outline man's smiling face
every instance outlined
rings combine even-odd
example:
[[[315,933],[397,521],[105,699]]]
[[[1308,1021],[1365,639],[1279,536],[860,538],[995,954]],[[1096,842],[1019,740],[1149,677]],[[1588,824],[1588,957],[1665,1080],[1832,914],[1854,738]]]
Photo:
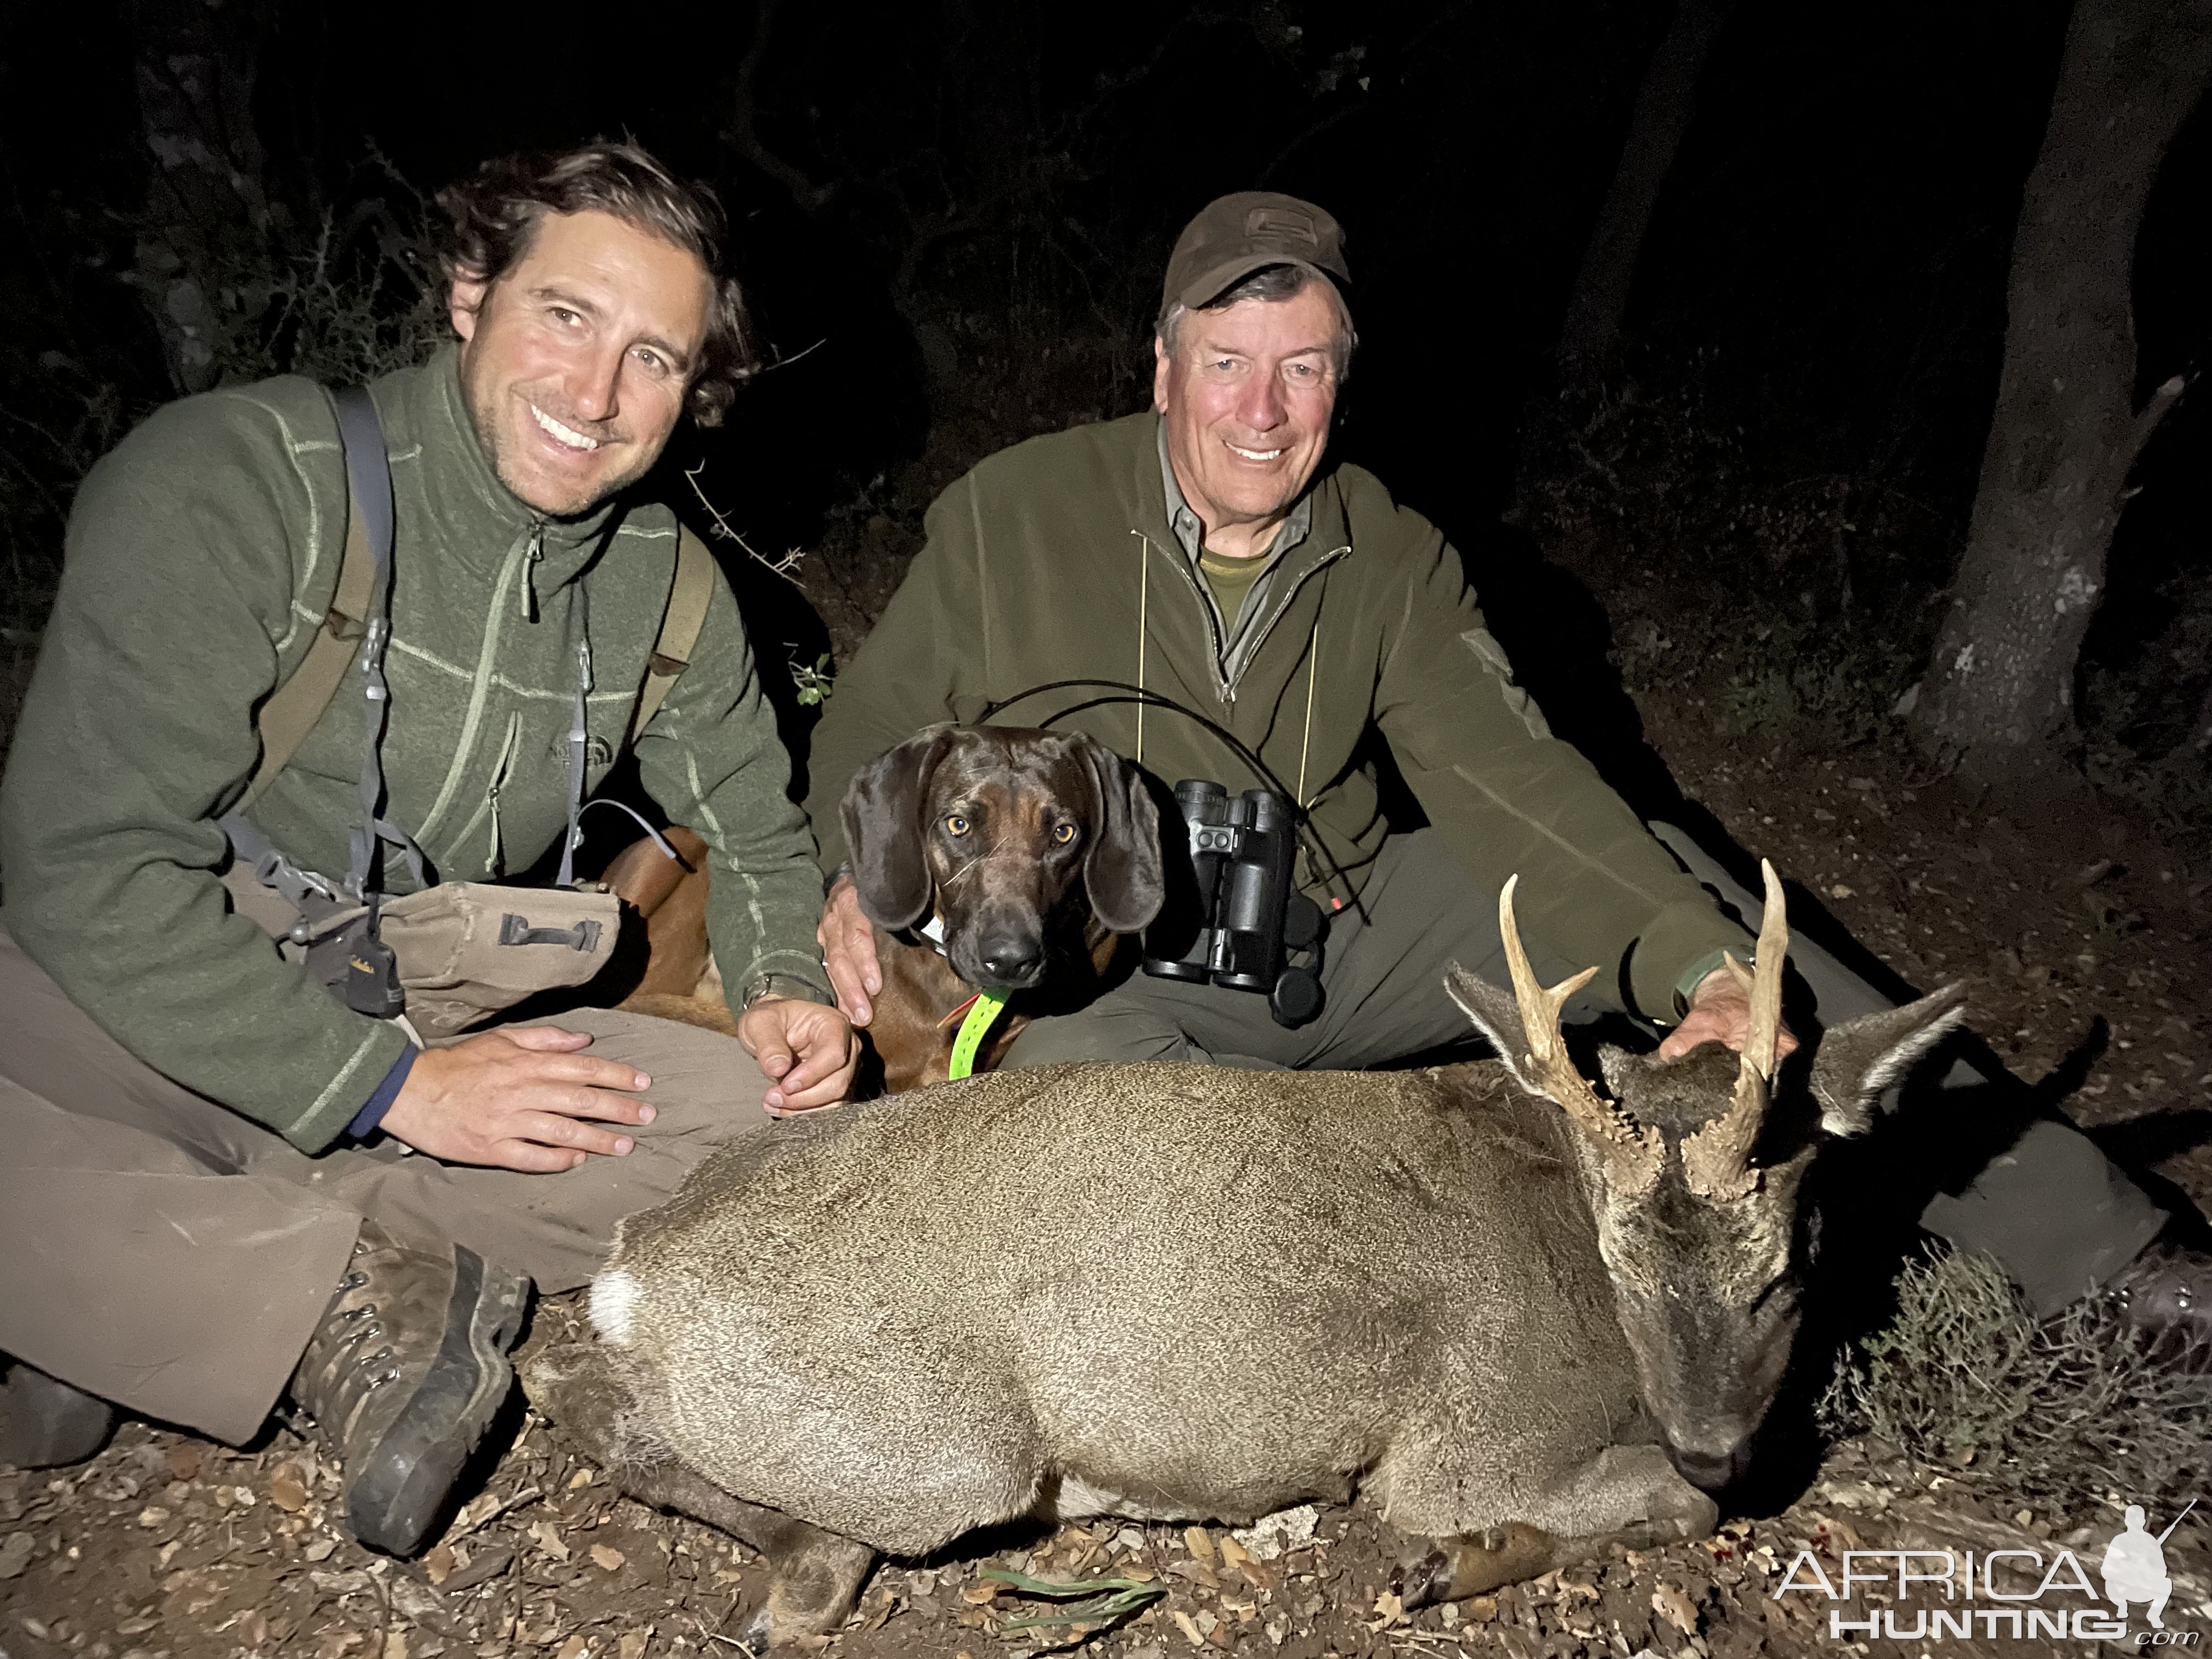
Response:
[[[656,461],[682,412],[707,337],[714,292],[709,274],[694,254],[608,214],[589,211],[543,216],[524,254],[495,283],[455,279],[450,316],[462,340],[459,378],[471,418],[501,483],[529,507],[552,516],[572,516],[589,511],[642,476]]]
[[[1155,404],[1165,420],[1170,458],[1189,505],[1206,524],[1208,545],[1225,553],[1259,553],[1310,481],[1327,445],[1338,385],[1334,358],[1341,324],[1338,305],[1319,280],[1285,300],[1247,299],[1218,311],[1194,311],[1181,315],[1175,350],[1156,340]]]

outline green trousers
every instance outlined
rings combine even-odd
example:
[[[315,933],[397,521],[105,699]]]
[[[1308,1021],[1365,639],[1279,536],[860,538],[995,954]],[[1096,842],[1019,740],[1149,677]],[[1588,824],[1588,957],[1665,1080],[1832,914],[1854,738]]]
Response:
[[[1390,837],[1363,895],[1367,919],[1343,911],[1331,920],[1323,977],[1326,1001],[1318,1018],[1295,1030],[1276,1025],[1261,995],[1139,974],[1082,1011],[1033,1023],[1015,1042],[1006,1064],[1030,1066],[1073,1060],[1191,1060],[1252,1068],[1370,1068],[1470,1039],[1469,1023],[1441,988],[1444,967],[1454,962],[1499,984],[1506,982],[1494,895],[1477,894],[1431,830]],[[1958,1248],[1985,1253],[2002,1265],[2039,1312],[2046,1314],[2100,1284],[2135,1256],[2166,1224],[2167,1215],[2070,1121],[2019,1107],[2025,1092],[1985,1059],[1978,1065],[1944,1048],[1928,1064],[1936,1098],[1917,1104],[1942,1138],[1946,1097],[1974,1099],[1972,1134],[1961,1110],[1956,1141],[1968,1161],[1927,1200],[1919,1224]],[[1893,1006],[1893,1000],[1811,939],[1793,939],[1789,956],[1816,1026]],[[1762,906],[1680,831],[1659,824],[1654,833],[1754,933]],[[1534,969],[1548,984],[1587,964],[1549,961],[1532,945]],[[1993,1091],[2013,1106],[2002,1123],[1989,1126]]]

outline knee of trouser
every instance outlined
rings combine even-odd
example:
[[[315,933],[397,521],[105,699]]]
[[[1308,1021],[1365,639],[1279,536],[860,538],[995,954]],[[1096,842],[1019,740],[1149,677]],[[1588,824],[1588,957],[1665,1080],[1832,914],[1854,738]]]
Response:
[[[1001,1070],[1074,1061],[1160,1062],[1204,1062],[1212,1058],[1177,1026],[1157,1019],[1072,1015],[1035,1020],[1018,1036],[1001,1064]]]

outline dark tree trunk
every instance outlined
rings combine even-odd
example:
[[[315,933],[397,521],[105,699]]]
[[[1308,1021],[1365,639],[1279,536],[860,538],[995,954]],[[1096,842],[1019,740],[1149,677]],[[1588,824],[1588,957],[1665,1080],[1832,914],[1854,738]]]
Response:
[[[1587,374],[1603,364],[1617,346],[1641,247],[1662,190],[1696,111],[1698,87],[1706,59],[1735,0],[1680,0],[1667,33],[1645,70],[1616,171],[1574,283],[1562,331],[1559,352],[1571,374]]]
[[[252,120],[251,106],[263,21],[254,0],[142,0],[133,14],[139,37],[137,76],[143,134],[152,162],[147,206],[137,243],[136,276],[163,341],[173,382],[185,393],[206,390],[241,356],[232,344],[237,331],[258,325],[272,276],[263,152]]]
[[[2052,772],[2076,740],[2073,691],[2080,649],[2106,582],[2106,559],[2131,468],[2153,429],[2183,388],[2179,376],[2160,386],[2139,410],[2134,398],[2138,369],[2130,293],[2134,246],[2146,201],[2165,152],[2212,74],[2212,0],[2079,0],[2069,27],[2049,125],[2023,199],[2013,255],[2003,365],[1967,542],[1913,720],[1920,742],[1982,782],[2021,781]]]

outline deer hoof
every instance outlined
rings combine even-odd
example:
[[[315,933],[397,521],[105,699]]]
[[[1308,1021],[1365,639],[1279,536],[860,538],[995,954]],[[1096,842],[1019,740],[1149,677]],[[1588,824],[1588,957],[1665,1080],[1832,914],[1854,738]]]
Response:
[[[1450,1598],[1437,1592],[1449,1577],[1447,1558],[1443,1547],[1431,1547],[1416,1559],[1400,1560],[1391,1570],[1386,1588],[1398,1598],[1403,1609],[1408,1612]]]
[[[763,1659],[772,1645],[771,1618],[769,1607],[763,1604],[740,1628],[736,1639],[742,1651],[750,1656],[752,1659]]]
[[[1475,1595],[1539,1575],[1556,1563],[1559,1542],[1543,1530],[1516,1522],[1455,1537],[1436,1540],[1425,1553],[1406,1557],[1394,1570],[1389,1585],[1407,1610]]]

